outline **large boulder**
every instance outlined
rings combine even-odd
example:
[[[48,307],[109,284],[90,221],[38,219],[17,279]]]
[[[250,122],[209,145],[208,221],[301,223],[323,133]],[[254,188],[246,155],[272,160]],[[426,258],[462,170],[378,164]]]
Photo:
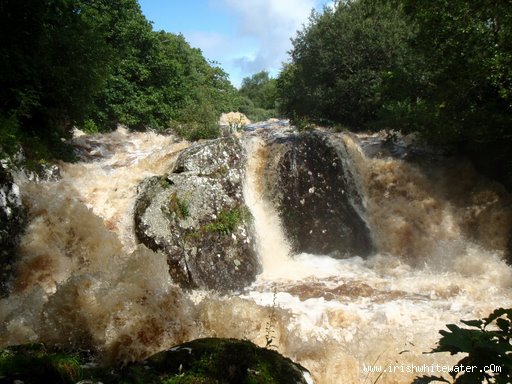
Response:
[[[374,249],[370,231],[365,219],[365,212],[359,191],[350,167],[349,159],[341,137],[331,133],[315,131],[305,133],[282,135],[269,139],[268,144],[270,155],[266,172],[267,188],[280,215],[285,231],[290,239],[295,252],[326,254],[338,258],[350,255],[368,256]]]
[[[174,280],[184,287],[214,289],[221,292],[243,288],[252,282],[259,271],[259,267],[252,237],[250,213],[244,202],[242,185],[245,175],[246,158],[244,150],[237,138],[227,137],[196,145],[185,150],[181,153],[173,168],[167,175],[146,179],[139,187],[139,194],[135,207],[136,235],[139,241],[155,251],[161,251],[167,255],[170,273]]]

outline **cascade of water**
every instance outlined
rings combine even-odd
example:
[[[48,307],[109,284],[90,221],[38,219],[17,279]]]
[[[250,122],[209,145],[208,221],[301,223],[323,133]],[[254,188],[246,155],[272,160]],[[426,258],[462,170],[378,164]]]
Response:
[[[353,136],[344,135],[344,142],[358,174],[367,207],[369,224],[380,252],[391,254],[399,257],[413,265],[429,264],[433,267],[454,271],[459,267],[453,263],[468,254],[470,248],[483,248],[483,255],[491,253],[503,256],[507,251],[512,223],[511,196],[499,185],[490,182],[478,174],[465,159],[427,159],[425,163],[401,160],[389,156],[370,158],[365,155]],[[487,256],[483,256],[482,264]]]
[[[436,344],[437,332],[447,323],[485,315],[496,307],[510,305],[512,298],[512,269],[502,260],[511,226],[511,211],[504,208],[511,198],[498,187],[481,179],[467,165],[451,164],[455,171],[445,172],[446,164],[440,164],[437,172],[429,165],[429,173],[417,165],[391,157],[371,158],[365,156],[354,135],[339,135],[339,146],[345,166],[355,180],[354,186],[363,200],[353,202],[367,220],[380,252],[364,260],[358,257],[336,260],[321,255],[291,254],[279,261],[280,268],[267,261],[272,255],[273,247],[287,243],[280,226],[256,226],[256,231],[279,233],[279,237],[259,236],[259,249],[265,271],[245,296],[261,305],[276,305],[292,313],[288,323],[288,344],[283,351],[309,366],[320,383],[350,382],[373,381],[377,375],[364,374],[363,366],[376,362],[383,367],[398,360],[401,366],[395,374],[381,376],[379,382],[409,382],[417,375],[398,372],[403,367],[426,364],[453,364],[454,358],[422,355]],[[249,156],[261,171],[251,172],[253,163],[249,163],[246,196],[256,221],[280,223],[276,211],[263,189],[265,162],[271,162],[261,139],[255,138],[259,151],[249,150]],[[471,188],[466,184],[454,189],[453,184],[462,169],[466,178],[478,186]],[[297,345],[310,344],[309,353],[316,357],[306,356]],[[488,231],[489,222],[493,222],[494,230]],[[260,200],[252,198],[255,190]]]
[[[108,357],[127,361],[141,358],[178,342],[185,341],[196,335],[189,319],[195,317],[192,304],[170,280],[165,256],[136,245],[131,230],[131,212],[138,182],[147,176],[160,173],[172,163],[177,151],[188,143],[173,143],[173,138],[149,133],[129,133],[122,129],[111,134],[77,138],[76,142],[93,160],[61,165],[62,180],[42,183],[27,183],[22,186],[24,200],[29,208],[30,223],[21,241],[20,256],[10,297],[0,301],[0,345],[7,345],[39,341],[48,343],[67,344],[102,350]]]
[[[325,255],[293,254],[265,185],[265,170],[273,158],[257,131],[244,137],[248,158],[244,195],[253,215],[259,253],[263,271],[254,284],[241,294],[221,298],[213,292],[184,292],[173,284],[167,273],[165,257],[135,244],[130,222],[137,184],[146,176],[164,173],[185,143],[176,143],[170,137],[121,131],[107,135],[76,139],[91,156],[76,164],[62,164],[62,181],[21,186],[30,209],[31,223],[22,242],[22,258],[17,267],[16,291],[0,302],[0,345],[40,341],[84,345],[102,350],[110,357],[123,360],[139,359],[181,341],[203,336],[240,337],[265,345],[270,333],[276,349],[310,369],[317,384],[375,382],[379,373],[364,372],[364,365],[398,365],[405,369],[410,365],[453,364],[458,357],[422,354],[435,346],[439,331],[445,324],[486,315],[495,307],[512,305],[512,270],[502,259],[510,227],[509,196],[495,186],[478,177],[465,165],[451,164],[451,170],[428,169],[390,157],[366,157],[354,136],[340,136],[358,191],[364,198],[365,214],[379,252],[365,259],[356,256],[337,261]],[[418,374],[403,372],[398,367],[395,372],[380,375],[378,383],[409,383]]]
[[[264,141],[259,136],[252,136],[246,142],[246,146],[248,161],[244,186],[244,195],[246,203],[250,209],[254,219],[254,226],[256,237],[257,250],[263,270],[263,275],[271,277],[277,277],[285,272],[294,273],[293,268],[289,269],[293,262],[291,255],[291,249],[283,231],[278,215],[271,203],[266,196],[266,190],[264,180],[264,172],[268,154]]]

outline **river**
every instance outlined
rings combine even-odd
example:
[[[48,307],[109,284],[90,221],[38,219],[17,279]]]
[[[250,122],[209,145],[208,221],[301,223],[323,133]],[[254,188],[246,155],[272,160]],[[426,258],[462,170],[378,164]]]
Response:
[[[21,243],[21,258],[17,265],[11,294],[0,301],[0,344],[4,346],[37,341],[99,350],[106,359],[134,361],[193,338],[209,336],[244,338],[278,351],[308,368],[317,383],[408,383],[421,374],[407,371],[425,365],[453,365],[461,357],[444,354],[424,354],[434,347],[445,324],[482,317],[496,308],[512,305],[512,269],[504,260],[512,219],[511,198],[502,188],[477,174],[470,164],[461,159],[449,166],[422,167],[394,156],[370,156],[362,148],[373,137],[340,133],[339,138],[347,150],[346,162],[355,176],[377,252],[365,258],[353,254],[338,260],[322,254],[294,254],[275,210],[266,195],[263,170],[268,154],[259,130],[241,134],[248,154],[244,196],[254,218],[258,254],[263,271],[245,291],[225,296],[211,291],[183,291],[168,276],[166,258],[137,243],[133,233],[133,207],[139,183],[146,177],[164,174],[182,149],[191,144],[151,132],[130,132],[121,128],[114,133],[89,136],[76,132],[74,140],[81,161],[60,164],[61,180],[35,183],[19,176],[24,202],[29,208],[30,223]],[[369,365],[393,371],[384,373],[368,372]]]

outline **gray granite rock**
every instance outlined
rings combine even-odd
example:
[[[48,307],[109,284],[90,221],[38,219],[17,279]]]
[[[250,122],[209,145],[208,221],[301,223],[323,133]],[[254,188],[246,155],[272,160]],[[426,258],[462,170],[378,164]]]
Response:
[[[170,273],[173,279],[184,287],[214,289],[221,292],[240,289],[250,284],[254,279],[259,270],[251,228],[251,216],[244,202],[242,186],[245,174],[246,159],[244,149],[236,137],[226,137],[189,147],[181,153],[173,169],[166,175],[146,179],[141,183],[135,209],[136,236],[138,240],[153,250],[162,252],[167,255]]]

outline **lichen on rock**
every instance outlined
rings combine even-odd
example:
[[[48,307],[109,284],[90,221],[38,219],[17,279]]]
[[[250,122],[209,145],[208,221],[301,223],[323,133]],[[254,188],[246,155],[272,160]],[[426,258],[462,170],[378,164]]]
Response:
[[[184,287],[214,289],[221,292],[243,288],[251,283],[259,270],[251,228],[251,217],[243,199],[242,185],[245,175],[245,151],[236,137],[226,137],[189,147],[181,153],[174,166],[167,175],[153,177],[145,180],[139,186],[139,193],[135,208],[136,233],[138,240],[155,251],[166,253],[172,278]]]

